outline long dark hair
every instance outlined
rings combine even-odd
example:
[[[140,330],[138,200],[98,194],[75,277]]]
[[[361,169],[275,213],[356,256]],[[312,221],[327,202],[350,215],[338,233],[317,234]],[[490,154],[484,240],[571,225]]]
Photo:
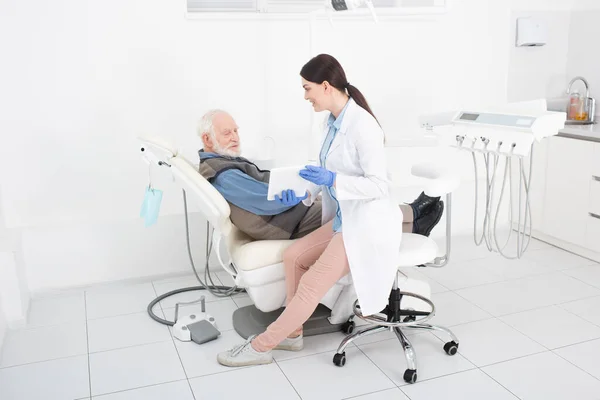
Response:
[[[344,71],[341,65],[333,56],[326,54],[319,54],[306,63],[302,68],[300,73],[301,77],[310,82],[321,84],[325,81],[337,89],[343,92],[347,90],[350,97],[360,106],[368,112],[377,120],[362,93],[354,86],[349,84]]]

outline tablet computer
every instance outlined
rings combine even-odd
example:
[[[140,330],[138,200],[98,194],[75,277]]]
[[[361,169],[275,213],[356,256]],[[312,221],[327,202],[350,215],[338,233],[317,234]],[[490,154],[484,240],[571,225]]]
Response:
[[[299,171],[305,168],[303,164],[302,166],[297,166],[271,169],[270,174],[270,178],[268,188],[268,200],[275,200],[275,195],[281,196],[282,191],[290,189],[294,190],[297,197],[303,197],[311,185],[312,183],[299,176]]]

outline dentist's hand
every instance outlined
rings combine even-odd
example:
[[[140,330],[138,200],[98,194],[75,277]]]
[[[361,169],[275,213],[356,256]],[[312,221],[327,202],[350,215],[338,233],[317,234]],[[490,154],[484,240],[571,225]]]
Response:
[[[281,204],[285,206],[295,206],[308,197],[308,192],[302,197],[296,197],[295,192],[294,190],[288,189],[281,192],[281,198],[277,195],[275,195],[275,200]]]
[[[299,175],[306,180],[318,185],[324,185],[330,187],[334,185],[336,176],[336,173],[321,167],[308,165],[304,169],[299,172]]]

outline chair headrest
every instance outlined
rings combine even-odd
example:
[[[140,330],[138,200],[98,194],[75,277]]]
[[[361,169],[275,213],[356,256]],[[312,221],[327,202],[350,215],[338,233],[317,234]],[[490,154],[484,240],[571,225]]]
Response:
[[[142,143],[142,147],[147,147],[159,157],[164,157],[165,159],[169,159],[178,155],[178,150],[169,142],[159,137],[139,137],[140,142]]]

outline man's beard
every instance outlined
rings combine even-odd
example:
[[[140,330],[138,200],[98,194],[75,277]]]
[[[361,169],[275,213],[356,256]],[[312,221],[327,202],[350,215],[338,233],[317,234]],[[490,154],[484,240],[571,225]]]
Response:
[[[222,147],[215,139],[214,144],[214,149],[215,153],[216,153],[223,156],[234,157],[239,157],[241,154],[241,147],[238,143],[238,149],[236,150],[231,150],[232,145],[229,145],[225,147]]]

